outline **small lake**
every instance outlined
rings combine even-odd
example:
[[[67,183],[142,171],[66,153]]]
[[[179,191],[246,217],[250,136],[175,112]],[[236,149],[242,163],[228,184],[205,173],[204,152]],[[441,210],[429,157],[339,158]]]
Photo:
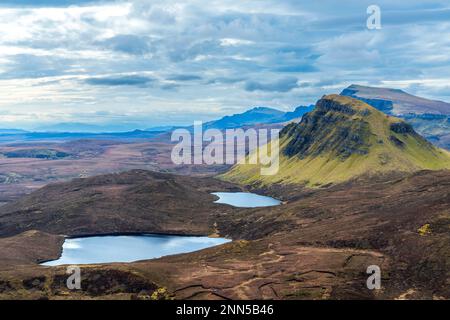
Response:
[[[221,238],[216,238],[189,236],[158,235],[152,234],[144,234],[142,235],[94,236],[93,237],[71,238],[66,239],[63,245],[63,250],[62,255],[59,259],[43,263],[42,265],[49,266],[54,266],[66,264],[90,264],[99,263],[130,262],[162,257],[163,256],[191,252],[226,243],[232,240]]]
[[[242,192],[217,192],[211,194],[218,196],[219,200],[215,201],[215,203],[227,204],[232,206],[246,208],[265,207],[281,205],[281,201],[273,198],[252,193]]]

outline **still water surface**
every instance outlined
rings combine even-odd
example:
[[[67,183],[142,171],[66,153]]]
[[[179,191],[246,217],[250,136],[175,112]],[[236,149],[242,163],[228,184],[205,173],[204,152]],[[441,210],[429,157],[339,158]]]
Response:
[[[218,245],[231,241],[232,240],[221,238],[216,238],[189,236],[159,235],[151,234],[138,235],[98,236],[66,239],[63,245],[63,249],[62,256],[57,260],[49,261],[41,265],[52,266],[67,264],[82,264],[101,263],[124,262],[130,262],[147,259],[157,258],[163,256],[175,254],[191,252]]]
[[[249,208],[275,206],[280,205],[281,201],[273,198],[252,193],[242,192],[217,192],[211,194],[218,196],[219,200],[215,201],[215,203],[219,203],[226,204],[237,207]]]

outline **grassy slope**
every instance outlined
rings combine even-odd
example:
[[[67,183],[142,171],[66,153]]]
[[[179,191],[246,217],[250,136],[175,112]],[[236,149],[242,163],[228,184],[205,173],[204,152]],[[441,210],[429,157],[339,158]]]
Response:
[[[355,110],[359,111],[357,115],[350,116],[345,121],[366,121],[370,126],[370,134],[364,138],[370,145],[368,155],[354,154],[342,161],[331,152],[314,156],[308,156],[302,159],[296,156],[290,157],[283,156],[283,150],[292,138],[285,136],[280,139],[280,167],[278,174],[270,176],[261,176],[259,166],[242,164],[234,166],[229,172],[221,176],[223,179],[244,184],[259,184],[263,185],[275,183],[298,183],[305,184],[311,187],[334,183],[343,182],[362,175],[369,175],[396,172],[412,172],[425,169],[435,170],[444,169],[450,169],[450,153],[435,147],[419,136],[408,134],[399,134],[390,130],[390,124],[403,121],[397,118],[388,116],[368,105],[358,100],[335,95],[325,97],[346,106],[350,106]],[[400,148],[389,137],[394,136],[405,144]],[[361,111],[366,109],[370,111],[369,115],[361,115]],[[334,130],[330,130],[329,136],[333,135]]]

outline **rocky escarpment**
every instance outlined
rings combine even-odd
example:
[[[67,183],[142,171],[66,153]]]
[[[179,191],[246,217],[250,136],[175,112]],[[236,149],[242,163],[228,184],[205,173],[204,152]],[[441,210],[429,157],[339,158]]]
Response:
[[[401,134],[416,134],[413,128],[410,124],[402,122],[397,122],[399,123],[392,123],[390,126],[390,128],[393,132]]]
[[[362,117],[366,116],[371,112],[368,110],[356,110],[351,107],[330,99],[324,98],[318,102],[314,111],[305,115],[299,124],[293,123],[284,128],[281,132],[281,137],[288,137],[290,141],[283,151],[285,155],[290,157],[295,156],[302,158],[330,153],[344,161],[353,154],[363,155],[368,153],[370,145],[370,126]],[[354,117],[359,115],[361,118]]]
[[[398,118],[389,116],[360,100],[338,95],[327,95],[318,101],[314,110],[303,117],[300,123],[293,123],[285,127],[280,134],[280,165],[277,173],[270,176],[260,175],[260,167],[249,164],[238,164],[222,177],[233,182],[263,186],[278,184],[296,184],[312,187],[334,184],[363,177],[374,177],[382,175],[400,175],[426,169],[437,170],[450,168],[450,157],[449,153],[434,146],[417,133],[411,125]]]
[[[393,102],[385,99],[369,98],[359,97],[358,95],[358,91],[355,87],[351,86],[348,88],[344,89],[341,93],[341,95],[350,97],[361,100],[370,105],[383,112],[387,114],[392,114],[393,108],[394,110]]]

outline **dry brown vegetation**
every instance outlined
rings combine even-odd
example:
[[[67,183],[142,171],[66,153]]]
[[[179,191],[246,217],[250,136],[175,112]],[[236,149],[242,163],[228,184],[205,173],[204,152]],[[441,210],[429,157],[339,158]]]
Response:
[[[48,186],[44,193],[31,195],[14,206],[9,205],[0,209],[2,232],[10,237],[0,239],[0,247],[28,248],[39,255],[29,255],[27,250],[12,250],[7,258],[0,259],[0,298],[99,299],[127,299],[151,296],[152,288],[167,288],[168,295],[177,299],[364,299],[405,297],[410,298],[450,298],[448,286],[450,265],[450,175],[449,171],[431,172],[426,171],[402,177],[385,177],[377,181],[358,181],[323,189],[311,190],[298,188],[295,192],[283,192],[284,186],[277,186],[265,191],[274,194],[285,194],[283,206],[266,208],[240,209],[212,203],[214,198],[209,193],[212,189],[225,190],[236,187],[213,179],[173,176],[140,171],[79,180],[65,184],[63,188]],[[149,221],[163,221],[168,215],[174,223],[149,223],[137,231],[209,234],[217,228],[221,236],[232,237],[234,242],[196,252],[140,262],[84,266],[82,272],[87,273],[90,287],[77,292],[68,291],[58,285],[65,273],[65,267],[44,267],[36,265],[37,260],[56,257],[59,253],[60,245],[48,245],[62,240],[55,234],[79,234],[87,232],[124,232],[132,230],[134,221],[140,221],[136,215],[136,204],[147,198],[145,214]],[[366,269],[371,264],[380,265],[382,272],[382,291],[372,291],[366,288]],[[123,203],[107,223],[91,223],[109,209],[106,203],[115,201]],[[8,224],[8,219],[14,221],[23,208],[39,209],[40,212],[22,213],[21,229]],[[170,202],[175,194],[183,206],[193,197],[199,200],[182,210],[176,205],[160,206]],[[49,226],[34,219],[34,215],[57,218],[62,220]],[[83,183],[92,194],[88,207],[73,200],[85,198]],[[31,229],[46,231],[30,233],[42,240],[25,245],[24,239]],[[422,237],[416,230],[428,223],[433,232]],[[54,212],[54,205],[69,209],[62,213]],[[104,273],[111,277],[107,282],[102,281]],[[132,201],[126,201],[133,193],[136,198]],[[63,223],[68,216],[73,223]],[[158,186],[159,194],[150,186]],[[92,286],[100,288],[94,294]],[[135,287],[143,288],[138,293]]]

